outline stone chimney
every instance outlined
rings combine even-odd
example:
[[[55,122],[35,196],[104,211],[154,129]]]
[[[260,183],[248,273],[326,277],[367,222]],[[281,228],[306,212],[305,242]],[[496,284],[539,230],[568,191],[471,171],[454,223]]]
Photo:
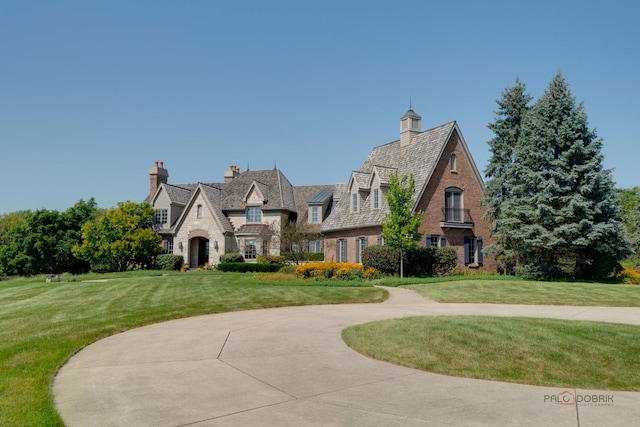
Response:
[[[417,114],[410,108],[400,120],[400,138],[401,146],[405,146],[409,144],[415,135],[421,133],[421,117]]]
[[[155,194],[159,186],[163,183],[167,183],[169,175],[167,169],[164,168],[164,161],[155,161],[155,165],[151,167],[149,171],[150,181],[150,185],[149,202]]]
[[[227,183],[231,182],[234,178],[240,174],[240,168],[235,165],[230,165],[229,169],[225,171],[224,176],[224,182]]]

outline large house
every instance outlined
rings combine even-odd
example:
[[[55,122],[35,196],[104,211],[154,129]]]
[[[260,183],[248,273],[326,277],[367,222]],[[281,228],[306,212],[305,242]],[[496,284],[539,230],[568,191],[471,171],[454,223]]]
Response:
[[[400,120],[400,139],[374,148],[358,171],[352,172],[347,183],[331,185],[293,186],[279,169],[242,172],[234,165],[225,172],[223,181],[218,183],[168,184],[168,172],[161,161],[150,169],[150,192],[148,200],[155,210],[156,231],[162,236],[165,252],[183,255],[191,267],[218,263],[221,254],[239,252],[250,262],[260,255],[280,255],[279,232],[287,220],[303,224],[306,230],[321,232],[322,238],[307,241],[305,250],[312,252],[324,252],[325,260],[360,262],[363,251],[368,245],[384,244],[381,236],[383,219],[388,210],[385,195],[389,188],[389,177],[395,173],[398,177],[412,174],[416,183],[413,210],[426,212],[419,230],[425,235],[421,244],[427,246],[451,246],[458,252],[459,268],[495,269],[495,261],[482,256],[482,248],[489,238],[489,223],[484,219],[480,203],[483,193],[484,183],[456,122],[451,122],[425,131],[421,131],[421,117],[410,108]]]

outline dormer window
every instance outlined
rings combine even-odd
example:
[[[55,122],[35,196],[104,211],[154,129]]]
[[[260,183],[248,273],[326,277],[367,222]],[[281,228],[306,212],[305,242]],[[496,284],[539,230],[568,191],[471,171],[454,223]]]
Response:
[[[261,221],[261,208],[257,206],[249,206],[246,210],[246,222],[249,223],[260,223]]]
[[[357,193],[353,193],[352,196],[352,213],[357,213],[358,211],[358,195]]]
[[[377,189],[373,189],[373,199],[372,204],[373,202],[373,209],[379,209],[380,205],[379,196],[379,189],[375,188]]]
[[[317,206],[312,206],[311,209],[311,223],[318,223],[320,222],[319,217],[319,207]]]
[[[167,223],[168,221],[168,210],[166,209],[156,209],[154,213],[154,223],[157,225],[163,225]]]

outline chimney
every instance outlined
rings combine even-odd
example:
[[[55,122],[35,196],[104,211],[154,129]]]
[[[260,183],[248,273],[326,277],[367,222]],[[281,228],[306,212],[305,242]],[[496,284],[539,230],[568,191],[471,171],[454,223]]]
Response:
[[[240,174],[240,168],[235,165],[230,165],[228,170],[224,172],[224,182],[227,183],[231,182],[234,178]]]
[[[155,161],[155,165],[151,167],[149,171],[150,181],[150,186],[149,201],[151,202],[152,197],[154,196],[159,186],[163,183],[167,183],[169,175],[167,170],[164,167],[164,161]]]

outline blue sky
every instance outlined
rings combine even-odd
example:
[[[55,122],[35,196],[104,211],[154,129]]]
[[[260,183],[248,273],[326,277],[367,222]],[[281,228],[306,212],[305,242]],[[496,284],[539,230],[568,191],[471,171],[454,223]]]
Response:
[[[294,185],[329,184],[347,181],[351,171],[359,168],[372,147],[399,139],[399,118],[407,111],[410,97],[425,130],[456,119],[481,172],[489,159],[487,142],[492,136],[486,125],[494,120],[495,100],[519,77],[537,99],[557,71],[562,71],[578,101],[584,101],[590,124],[604,140],[605,168],[613,168],[618,188],[640,185],[636,172],[640,151],[637,136],[640,67],[638,9],[636,2],[533,1],[290,1],[31,1],[17,2],[0,1],[0,213],[39,208],[64,210],[80,199],[95,198],[101,207],[115,206],[119,200],[143,200],[149,191],[148,170],[156,160],[163,160],[173,183],[220,182],[230,163],[245,169],[272,169],[276,163]]]

